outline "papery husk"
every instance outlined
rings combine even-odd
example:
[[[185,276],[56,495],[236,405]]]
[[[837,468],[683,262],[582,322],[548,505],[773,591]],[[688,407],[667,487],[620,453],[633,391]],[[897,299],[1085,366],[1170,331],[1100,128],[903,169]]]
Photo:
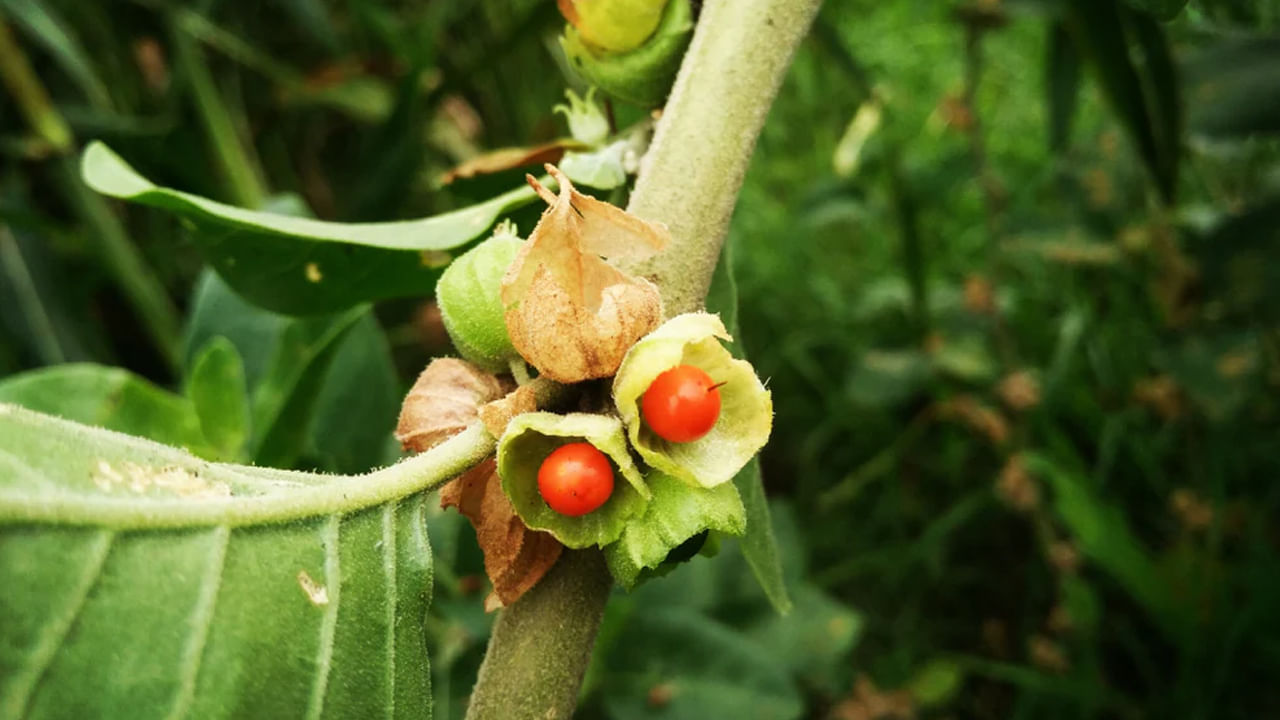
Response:
[[[614,375],[630,345],[660,323],[663,304],[654,284],[619,271],[601,258],[642,257],[655,253],[670,241],[666,227],[639,219],[614,206],[577,192],[559,169],[546,166],[561,188],[555,196],[531,176],[529,182],[550,205],[508,269],[501,285],[507,331],[517,352],[543,375],[564,384]]]
[[[477,541],[484,555],[485,571],[493,586],[493,594],[486,602],[486,611],[513,603],[537,583],[554,564],[563,550],[563,545],[548,533],[530,530],[518,516],[502,489],[494,458],[490,458],[452,481],[441,489],[441,507],[455,507],[471,522],[476,532]]]
[[[463,360],[452,358],[436,358],[420,374],[404,400],[395,435],[405,450],[424,452],[465,429],[477,420],[479,406],[502,397],[507,391],[497,377]]]
[[[639,514],[651,494],[630,454],[621,423],[614,416],[584,413],[556,414],[545,412],[533,412],[516,416],[509,424],[498,444],[497,457],[503,488],[520,518],[531,528],[548,531],[565,545],[575,549],[606,545],[618,539],[629,520]],[[614,472],[614,490],[607,501],[591,513],[574,517],[563,515],[550,508],[542,498],[538,488],[537,474],[545,458],[562,445],[586,441],[606,455]]]
[[[709,488],[729,482],[767,442],[772,427],[772,408],[771,395],[748,362],[734,358],[720,341],[732,341],[718,315],[705,313],[688,313],[671,319],[636,343],[629,351],[613,382],[613,397],[620,417],[626,426],[631,444],[649,466],[688,483]],[[705,371],[720,386],[721,410],[719,418],[708,434],[692,442],[678,443],[667,441],[657,435],[644,423],[640,406],[643,395],[658,375],[680,364],[694,365]]]

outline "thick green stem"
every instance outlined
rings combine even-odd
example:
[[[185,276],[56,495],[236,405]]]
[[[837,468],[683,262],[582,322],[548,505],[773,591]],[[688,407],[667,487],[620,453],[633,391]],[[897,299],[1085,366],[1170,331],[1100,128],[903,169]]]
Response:
[[[754,146],[795,49],[807,31],[821,0],[721,0],[705,3],[696,32],[646,156],[628,210],[641,217],[667,223],[674,241],[662,254],[623,270],[648,277],[660,287],[668,316],[702,307]]]
[[[708,0],[646,158],[628,210],[638,215],[667,223],[674,241],[659,257],[627,270],[650,277],[661,290],[668,315],[702,307],[757,137],[797,45],[808,29],[821,0]],[[612,582],[598,550],[568,552],[540,584],[504,612],[495,626],[467,715],[468,720],[557,720],[571,717]]]
[[[530,591],[500,615],[496,623],[468,710],[467,718],[501,720],[551,720],[570,717],[576,704],[580,684],[588,662],[612,583],[600,550],[567,551],[552,570]]]

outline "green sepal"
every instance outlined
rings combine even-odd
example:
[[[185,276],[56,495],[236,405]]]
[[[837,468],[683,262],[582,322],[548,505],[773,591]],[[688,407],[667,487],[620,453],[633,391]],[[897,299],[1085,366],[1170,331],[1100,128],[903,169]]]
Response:
[[[569,548],[583,548],[595,545],[604,546],[618,539],[628,520],[641,513],[650,496],[650,491],[630,455],[620,420],[611,416],[583,413],[557,414],[545,412],[532,412],[516,416],[509,424],[498,444],[497,459],[503,488],[518,515],[528,527],[549,532]],[[552,510],[541,497],[536,480],[539,468],[548,455],[560,446],[581,441],[589,442],[608,457],[615,473],[613,494],[600,508],[583,516],[569,517]],[[620,475],[625,482],[615,479]]]
[[[490,372],[506,372],[510,360],[519,357],[508,334],[500,295],[502,278],[523,243],[508,226],[502,224],[493,236],[454,260],[442,275],[437,285],[436,294],[444,325],[455,347],[464,359]]]
[[[720,342],[732,340],[718,316],[706,313],[691,313],[674,317],[637,342],[627,353],[614,380],[613,398],[633,446],[649,466],[686,482],[708,488],[728,483],[767,442],[772,426],[772,395],[763,385],[748,362],[734,358]],[[647,427],[641,418],[640,403],[642,396],[660,373],[681,364],[695,365],[708,373],[715,382],[720,383],[721,415],[712,430],[702,438],[689,443],[673,443],[660,438]]]
[[[732,535],[742,535],[747,527],[745,510],[736,488],[731,482],[708,489],[693,486],[655,470],[644,477],[652,493],[652,498],[640,515],[629,522],[618,540],[604,548],[606,563],[615,580],[629,590],[645,570],[656,568],[665,561],[672,550],[704,531],[713,530]]]
[[[586,81],[619,99],[646,107],[654,107],[662,104],[665,100],[689,42],[694,24],[689,0],[671,0],[665,9],[659,26],[644,44],[633,50],[621,53],[610,53],[598,50],[589,45],[573,27],[566,27],[561,44],[571,65]]]

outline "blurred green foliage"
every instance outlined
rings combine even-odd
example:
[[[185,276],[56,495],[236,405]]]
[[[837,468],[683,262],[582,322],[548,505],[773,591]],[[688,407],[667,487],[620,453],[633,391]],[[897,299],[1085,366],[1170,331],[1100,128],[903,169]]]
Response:
[[[1280,3],[1275,0],[1013,0],[978,2],[828,0],[774,107],[741,196],[730,239],[739,297],[740,341],[775,395],[775,436],[762,456],[795,612],[776,617],[737,552],[699,559],[612,601],[583,696],[583,717],[943,718],[1255,718],[1280,714],[1280,484],[1280,274]],[[0,369],[0,397],[187,446],[208,457],[352,473],[391,461],[396,399],[429,357],[450,352],[436,310],[422,297],[326,315],[290,318],[250,306],[205,267],[185,224],[147,208],[116,206],[87,190],[75,169],[78,148],[103,139],[157,184],[252,208],[349,222],[416,218],[478,203],[520,184],[520,170],[442,183],[442,174],[485,149],[539,143],[567,134],[552,108],[571,84],[554,47],[562,22],[551,1],[432,2],[397,0],[228,2],[0,0],[6,93],[0,105]],[[438,598],[428,622],[438,718],[460,717],[489,631],[472,531],[455,513],[433,513]],[[644,116],[620,104],[612,110],[620,128]],[[528,206],[512,215],[526,232],[539,210]],[[14,83],[26,63],[37,83]]]

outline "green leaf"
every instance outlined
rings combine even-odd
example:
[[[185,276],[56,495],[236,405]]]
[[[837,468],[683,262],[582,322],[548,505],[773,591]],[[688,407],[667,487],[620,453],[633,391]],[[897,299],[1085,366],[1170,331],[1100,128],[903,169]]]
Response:
[[[1197,133],[1221,137],[1241,137],[1256,133],[1280,134],[1280,81],[1275,70],[1280,60],[1280,37],[1253,37],[1222,42],[1195,55],[1185,64],[1187,104],[1189,111],[1188,125]]]
[[[336,317],[308,318],[286,326],[281,336],[268,373],[253,393],[252,411],[254,434],[252,456],[256,464],[278,467],[292,467],[308,446],[312,413],[329,368],[342,340],[351,329],[369,310],[363,307],[350,310]]]
[[[219,336],[211,340],[197,356],[187,381],[187,394],[193,405],[204,435],[220,460],[239,460],[249,436],[249,417],[248,398],[243,363],[234,345],[224,337]]]
[[[740,542],[741,551],[757,580],[771,603],[778,612],[785,614],[790,612],[792,605],[786,586],[776,540],[762,481],[758,459],[752,459],[734,479],[746,511],[747,521],[747,532]]]
[[[49,7],[50,3],[34,0],[0,0],[0,8],[14,19],[33,39],[44,47],[67,74],[79,87],[89,101],[98,108],[108,108],[112,104],[107,88],[95,70],[95,64],[79,41],[71,27]]]
[[[1130,7],[1153,16],[1161,20],[1169,21],[1175,18],[1187,4],[1187,0],[1124,0]]]
[[[1044,479],[1052,487],[1054,509],[1075,538],[1079,548],[1086,557],[1109,574],[1141,605],[1149,612],[1153,620],[1176,640],[1186,628],[1195,627],[1195,623],[1186,618],[1169,589],[1161,580],[1157,568],[1148,551],[1134,534],[1120,508],[1106,503],[1087,486],[1087,480],[1064,470],[1047,458],[1037,455],[1028,455],[1028,467],[1035,475]]]
[[[1190,237],[1188,249],[1193,253],[1205,292],[1219,308],[1214,312],[1226,318],[1244,321],[1255,319],[1274,323],[1280,316],[1280,264],[1273,261],[1280,248],[1280,197],[1272,197],[1222,218],[1204,234]]]
[[[430,714],[430,694],[423,622],[432,592],[430,551],[424,531],[426,501],[420,491],[462,471],[493,447],[478,427],[400,465],[362,477],[322,476],[203,462],[177,449],[7,406],[0,406],[0,588],[0,717],[66,717],[375,717],[419,718]]]
[[[1066,149],[1070,140],[1071,130],[1079,103],[1081,60],[1068,28],[1064,23],[1057,22],[1049,25],[1045,73],[1048,96],[1048,133],[1050,149],[1060,153]]]
[[[1128,11],[1110,0],[1077,0],[1068,4],[1070,29],[1076,42],[1093,63],[1096,77],[1106,97],[1135,144],[1142,159],[1166,202],[1172,202],[1176,189],[1180,144],[1181,110],[1177,86],[1172,79],[1172,63],[1163,29],[1146,16]],[[1135,43],[1143,62],[1137,62],[1129,49]]]
[[[156,186],[134,170],[102,142],[89,144],[82,159],[82,173],[89,186],[102,194],[170,211],[186,221],[206,258],[236,291],[260,306],[282,313],[313,314],[338,311],[369,300],[431,293],[440,272],[423,252],[453,249],[483,234],[501,213],[532,201],[537,195],[526,186],[470,207],[421,220],[355,224],[344,224],[241,209],[187,193]]]
[[[9,377],[0,383],[0,403],[11,403],[81,423],[126,433],[185,448],[202,456],[216,456],[216,451],[208,446],[195,408],[189,399],[165,390],[126,370],[87,363],[73,363],[35,370]]]
[[[533,412],[516,416],[509,424],[498,445],[497,460],[503,488],[520,518],[531,529],[548,531],[569,548],[583,548],[594,545],[608,545],[620,536],[627,521],[639,514],[651,494],[632,458],[620,423],[616,417],[583,413],[561,415],[545,412]],[[582,516],[572,517],[559,514],[543,501],[538,488],[537,475],[543,461],[557,448],[570,442],[590,442],[610,459],[615,475],[621,474],[624,482],[615,482],[613,493],[601,507]]]
[[[944,659],[935,659],[928,663],[918,671],[908,684],[907,688],[913,700],[922,707],[935,707],[943,705],[952,699],[963,683],[963,672],[958,663]]]
[[[350,378],[331,377],[329,370],[334,358],[344,351],[359,354],[361,348],[346,349],[348,342],[374,346],[383,341],[377,328],[366,329],[359,338],[351,339],[348,334],[370,314],[366,308],[357,308],[333,315],[305,318],[292,318],[265,311],[241,299],[217,276],[207,272],[198,282],[186,335],[186,356],[190,375],[195,350],[219,335],[229,339],[243,359],[246,382],[251,400],[251,433],[248,456],[259,464],[286,468],[295,465],[312,444],[314,413],[320,399],[343,390],[324,391],[328,382],[350,382]],[[394,421],[394,407],[385,418],[357,432],[358,437]],[[380,396],[376,392],[366,400],[374,401]]]
[[[722,624],[678,606],[657,612],[635,612],[627,619],[613,645],[620,650],[613,654],[600,680],[600,693],[607,713],[613,720],[712,718],[750,718],[754,720],[790,720],[801,717],[805,708],[793,683],[771,653]]]
[[[920,350],[871,349],[862,354],[847,382],[846,391],[850,399],[857,405],[870,408],[890,407],[901,404],[923,391],[931,376],[931,358]],[[961,365],[973,366],[983,362],[972,357],[961,357]],[[943,363],[955,360],[949,355],[941,358]]]
[[[786,589],[778,547],[763,484],[758,458],[753,458],[733,479],[745,508],[747,521],[746,532],[739,545],[743,556],[760,586],[776,610],[784,615],[791,610],[791,602]],[[714,272],[707,300],[708,310],[719,314],[734,341],[727,345],[736,358],[745,356],[738,318],[738,293],[733,260],[733,243],[728,239],[723,246],[720,260]]]
[[[604,548],[606,562],[614,578],[624,587],[630,590],[643,570],[657,568],[672,550],[691,538],[708,529],[735,535],[742,535],[746,526],[745,509],[733,484],[724,484],[711,489],[696,488],[655,470],[644,478],[653,496],[640,515],[628,521],[619,539]]]
[[[845,658],[855,645],[862,633],[864,622],[860,614],[824,593],[812,584],[802,583],[795,590],[795,610],[784,616],[769,614],[764,621],[748,630],[747,635],[763,648],[767,648],[775,663],[788,669],[807,686],[815,687],[831,695],[836,695],[849,680],[843,670]]]
[[[310,429],[311,453],[325,470],[342,473],[363,472],[399,457],[399,445],[392,436],[403,396],[387,339],[373,314],[365,313],[338,344],[313,408]]]

